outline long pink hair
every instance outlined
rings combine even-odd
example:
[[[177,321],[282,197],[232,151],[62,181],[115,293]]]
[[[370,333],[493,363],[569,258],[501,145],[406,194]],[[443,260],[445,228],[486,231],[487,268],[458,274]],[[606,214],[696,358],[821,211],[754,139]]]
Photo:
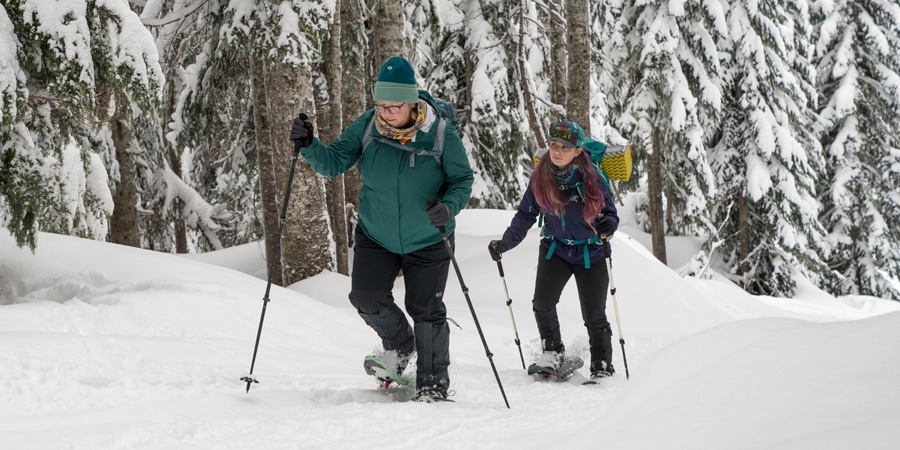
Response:
[[[547,213],[560,217],[564,214],[565,205],[568,200],[560,189],[554,177],[549,154],[545,154],[534,169],[532,177],[532,189],[536,200],[541,209]],[[583,148],[581,152],[573,161],[582,175],[583,183],[584,200],[583,219],[592,227],[594,220],[605,206],[605,200],[598,179],[598,172],[594,164],[590,161],[589,150]]]

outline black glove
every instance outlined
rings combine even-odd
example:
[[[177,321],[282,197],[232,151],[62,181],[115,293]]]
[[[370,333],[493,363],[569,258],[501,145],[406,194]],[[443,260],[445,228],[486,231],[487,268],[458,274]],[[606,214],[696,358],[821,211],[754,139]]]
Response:
[[[440,202],[436,202],[427,209],[427,212],[430,218],[432,225],[436,227],[442,227],[449,223],[451,216],[449,208],[446,204]]]
[[[501,254],[508,250],[508,245],[506,241],[501,239],[502,240],[492,240],[489,244],[488,249],[490,253],[491,257],[494,261],[499,261],[501,258]]]
[[[308,116],[304,113],[300,113],[298,117],[294,119],[291,131],[290,137],[295,143],[295,149],[307,147],[311,144],[314,136],[313,133],[313,124],[308,120]]]
[[[603,236],[609,236],[613,234],[614,230],[613,222],[606,216],[600,214],[595,220],[593,225],[598,235]]]

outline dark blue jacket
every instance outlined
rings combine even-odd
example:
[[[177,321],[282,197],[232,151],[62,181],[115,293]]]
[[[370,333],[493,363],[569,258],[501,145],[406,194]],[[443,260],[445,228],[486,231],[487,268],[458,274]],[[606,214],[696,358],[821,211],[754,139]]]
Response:
[[[576,241],[587,240],[597,235],[583,217],[584,206],[582,196],[574,185],[582,180],[581,170],[575,170],[571,179],[562,191],[569,200],[565,207],[564,216],[564,224],[560,217],[547,213],[543,214],[543,237],[540,243],[542,257],[547,255],[553,240],[545,235],[551,235],[558,240],[552,253],[570,264],[585,265],[584,244],[567,245],[565,240]],[[514,248],[524,239],[529,229],[534,225],[540,213],[540,208],[536,201],[531,181],[519,205],[517,212],[503,236],[510,249]],[[613,198],[607,189],[602,175],[598,174],[598,179],[606,203],[601,213],[610,219],[614,226],[614,230],[618,228],[619,219]],[[588,243],[588,253],[591,264],[606,259],[602,243]]]

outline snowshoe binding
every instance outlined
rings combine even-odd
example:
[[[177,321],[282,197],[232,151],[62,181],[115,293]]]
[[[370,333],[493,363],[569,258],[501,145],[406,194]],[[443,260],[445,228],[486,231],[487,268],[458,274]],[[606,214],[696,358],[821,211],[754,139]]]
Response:
[[[418,389],[416,395],[410,401],[424,403],[449,402],[455,401],[448,398],[448,393],[438,388],[426,388],[428,387]],[[453,395],[451,391],[449,395]]]
[[[593,385],[600,384],[601,380],[611,377],[615,372],[613,366],[605,361],[599,361],[599,364],[592,364],[590,378],[582,383],[584,385]]]
[[[576,370],[580,368],[584,365],[584,361],[578,357],[570,357],[566,358],[563,354],[556,352],[544,352],[538,360],[527,368],[527,373],[532,376],[538,381],[565,381],[574,374]]]

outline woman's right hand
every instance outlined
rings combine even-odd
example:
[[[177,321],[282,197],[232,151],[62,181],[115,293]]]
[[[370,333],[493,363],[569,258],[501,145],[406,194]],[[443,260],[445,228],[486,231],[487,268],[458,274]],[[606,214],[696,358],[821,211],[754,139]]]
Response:
[[[300,113],[297,118],[294,119],[290,136],[290,139],[294,141],[296,149],[308,147],[312,142],[314,136],[312,123],[308,120],[308,116],[304,113]]]
[[[502,258],[501,254],[508,250],[508,245],[506,241],[501,239],[502,240],[492,240],[489,244],[488,248],[491,256],[494,261],[498,261]]]

